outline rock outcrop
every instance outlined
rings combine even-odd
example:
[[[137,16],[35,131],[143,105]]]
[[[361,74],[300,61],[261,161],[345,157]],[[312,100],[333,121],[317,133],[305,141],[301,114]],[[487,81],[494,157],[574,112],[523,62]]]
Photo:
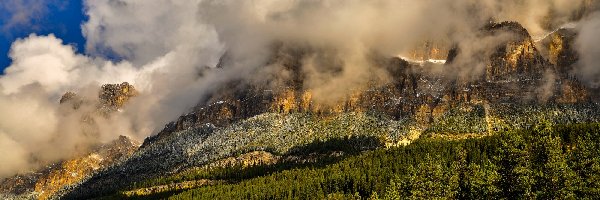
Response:
[[[50,165],[39,171],[8,178],[0,182],[0,193],[7,197],[16,198],[24,197],[25,198],[48,199],[52,197],[59,191],[64,188],[75,184],[88,178],[94,173],[109,166],[118,161],[125,158],[133,153],[139,147],[138,143],[124,136],[120,136],[119,138],[111,142],[93,148],[92,152],[81,156],[63,161]]]
[[[61,98],[59,102],[61,104],[72,104],[73,109],[77,109],[84,104],[94,104],[98,111],[104,112],[106,115],[110,112],[116,111],[121,108],[132,98],[138,95],[138,91],[136,90],[134,86],[126,82],[119,84],[106,84],[101,86],[97,99],[85,99],[74,92],[66,92]]]
[[[26,174],[18,175],[2,180],[0,186],[0,194],[6,195],[6,198],[18,198],[23,197],[30,198],[47,199],[63,188],[71,185],[88,178],[92,174],[130,155],[138,148],[139,144],[122,135],[121,137],[107,144],[92,144],[94,147],[82,149],[85,152],[79,152],[79,156],[46,166],[40,170]],[[66,92],[61,98],[59,102],[62,105],[67,105],[66,109],[85,112],[80,122],[81,134],[87,137],[96,137],[98,134],[98,127],[93,117],[110,117],[111,113],[120,110],[132,98],[136,96],[137,92],[134,87],[126,82],[119,84],[107,84],[102,86],[97,99],[86,99],[73,92]],[[84,105],[92,110],[81,110]]]
[[[132,98],[138,95],[137,91],[133,86],[126,82],[119,84],[106,84],[102,86],[100,92],[99,96],[100,104],[103,109],[114,110],[120,109]]]

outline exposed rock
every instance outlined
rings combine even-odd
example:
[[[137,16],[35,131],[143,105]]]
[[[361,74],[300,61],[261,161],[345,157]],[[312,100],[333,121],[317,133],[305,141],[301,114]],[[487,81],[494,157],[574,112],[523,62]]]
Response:
[[[119,84],[106,84],[101,87],[101,90],[99,95],[99,99],[102,107],[113,110],[122,108],[129,99],[133,97],[137,96],[138,93],[133,86],[126,82]]]
[[[85,152],[80,152],[80,156],[49,165],[38,171],[5,179],[0,186],[0,193],[30,196],[36,196],[40,199],[45,199],[50,197],[62,188],[83,180],[98,171],[131,154],[139,145],[126,137],[122,136],[113,142],[88,149],[83,149]],[[98,127],[94,120],[94,116],[109,117],[111,113],[123,107],[129,99],[137,95],[137,92],[134,87],[126,82],[119,84],[107,84],[102,86],[97,99],[85,99],[72,92],[66,92],[61,98],[59,102],[62,105],[68,105],[67,110],[80,110],[82,106],[88,106],[96,110],[85,110],[80,124],[81,134],[90,137],[96,137],[98,134]]]
[[[61,104],[71,104],[73,109],[76,110],[80,108],[83,104],[87,104],[94,105],[104,114],[108,114],[112,112],[122,108],[130,99],[138,95],[138,93],[134,86],[126,82],[119,84],[106,84],[101,86],[98,97],[97,99],[85,99],[81,97],[74,92],[69,91],[64,94],[61,98],[59,102]]]
[[[124,136],[120,136],[119,138],[109,143],[98,146],[90,153],[71,159],[52,164],[37,172],[33,172],[8,178],[2,181],[0,185],[0,193],[24,196],[33,196],[38,199],[47,199],[53,196],[61,189],[69,186],[90,177],[90,175],[111,165],[121,159],[123,159],[132,154],[137,148],[139,144]]]
[[[407,58],[411,60],[419,61],[436,60],[446,60],[448,53],[453,46],[447,41],[439,40],[429,40],[425,41],[418,46],[412,49],[409,53]]]
[[[23,174],[19,174],[12,177],[6,178],[0,181],[0,198],[2,195],[9,196],[14,196],[15,198],[18,196],[31,196],[28,194],[33,193],[35,186],[36,182],[45,174],[49,173],[48,171],[53,169],[56,167],[51,165],[45,169],[38,172],[34,172]],[[30,195],[33,196],[35,195]]]
[[[513,38],[495,47],[496,51],[490,56],[490,60],[485,71],[485,80],[489,82],[507,81],[514,82],[525,79],[540,79],[546,69],[550,68],[543,58],[537,50],[535,45],[527,30],[518,23],[516,22],[503,22],[499,23],[493,23],[486,29],[491,35],[500,34],[511,34]]]
[[[333,104],[323,104],[314,100],[314,94],[303,86],[306,76],[302,69],[302,60],[323,50],[279,44],[273,46],[273,55],[268,64],[280,67],[289,77],[283,79],[279,77],[270,84],[234,81],[224,85],[208,98],[207,103],[202,103],[192,112],[167,125],[160,133],[147,139],[144,144],[166,137],[171,133],[207,124],[218,127],[227,126],[233,122],[248,118],[264,112],[287,113],[306,112],[318,115],[328,115],[345,112],[379,112],[397,119],[414,117],[419,124],[428,125],[436,118],[453,106],[463,103],[539,102],[544,103],[548,102],[575,103],[588,101],[585,88],[573,80],[567,81],[561,76],[553,82],[545,80],[547,75],[555,73],[555,66],[543,57],[526,29],[517,22],[489,23],[483,30],[483,35],[496,35],[505,34],[513,36],[493,48],[493,53],[483,60],[487,61],[486,68],[480,79],[470,80],[460,80],[454,76],[452,63],[460,52],[459,47],[455,46],[445,54],[439,53],[444,49],[448,49],[449,45],[443,42],[428,42],[414,51],[413,57],[420,59],[430,58],[447,60],[446,64],[423,65],[409,62],[400,58],[391,58],[375,54],[371,58],[373,66],[387,71],[391,78],[389,82],[373,80],[363,89],[348,92],[347,96]],[[223,55],[220,65],[226,65],[228,59]],[[548,85],[545,92],[538,89],[544,84]],[[540,98],[541,93],[549,93],[548,97]],[[558,59],[562,62],[571,62],[562,59]]]
[[[574,46],[577,34],[574,29],[562,28],[550,34],[543,39],[537,42],[537,46],[539,47],[541,53],[544,57],[548,58],[549,62],[555,66],[555,71],[563,78],[567,78],[571,75],[568,74],[573,70],[573,65],[578,59],[578,55],[576,50]]]

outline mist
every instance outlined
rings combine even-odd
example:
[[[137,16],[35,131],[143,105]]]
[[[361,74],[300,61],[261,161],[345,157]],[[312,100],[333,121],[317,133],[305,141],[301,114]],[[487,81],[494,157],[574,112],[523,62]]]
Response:
[[[484,38],[479,34],[481,27],[491,20],[520,22],[534,35],[543,35],[549,30],[578,18],[573,16],[587,0],[536,0],[532,1],[466,0],[451,1],[441,0],[410,1],[406,0],[378,0],[374,1],[342,0],[171,0],[152,1],[131,0],[86,0],[85,11],[90,19],[81,25],[86,42],[85,54],[76,54],[73,48],[52,35],[41,36],[31,35],[13,43],[10,54],[12,62],[0,79],[0,162],[9,163],[0,167],[0,178],[33,170],[43,165],[71,157],[91,146],[125,135],[140,140],[160,130],[166,123],[187,112],[201,101],[203,97],[231,80],[243,80],[249,82],[260,82],[267,77],[285,76],[276,63],[267,65],[274,43],[316,49],[313,53],[302,61],[302,71],[307,75],[305,89],[314,91],[314,100],[335,101],[372,79],[385,81],[389,75],[370,65],[369,57],[373,52],[390,57],[406,53],[427,40],[437,39],[461,44],[461,55],[456,73],[471,77],[483,72],[483,61],[469,58],[484,48],[504,41],[506,36]],[[141,93],[125,105],[122,112],[113,113],[109,118],[93,116],[97,124],[97,134],[85,134],[81,118],[94,110],[94,106],[85,106],[77,110],[68,109],[57,102],[65,92],[72,91],[87,99],[96,99],[101,84],[129,82]],[[589,46],[582,42],[583,54],[596,53],[582,56],[582,70],[600,72],[594,64],[598,45]],[[598,30],[598,17],[585,17],[580,41],[595,41],[592,37]],[[227,66],[215,68],[225,51],[230,59]],[[332,73],[326,69],[334,64],[340,73]]]
[[[575,74],[591,87],[596,88],[600,87],[600,40],[597,38],[600,34],[600,12],[596,12],[592,14],[581,23],[579,27],[579,34],[576,41],[576,45],[580,58],[575,69]]]

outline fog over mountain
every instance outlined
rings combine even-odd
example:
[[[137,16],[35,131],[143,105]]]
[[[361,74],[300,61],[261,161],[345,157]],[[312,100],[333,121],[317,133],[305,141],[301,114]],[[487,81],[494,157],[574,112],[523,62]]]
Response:
[[[600,32],[600,12],[594,12],[594,13],[582,20],[582,21],[578,28],[579,30],[579,36],[577,39],[577,48],[580,55],[580,61],[577,65],[575,71],[577,75],[590,85],[596,89],[600,84],[600,57],[597,56],[600,55],[600,41],[598,41],[597,36]]]
[[[168,122],[187,112],[224,83],[233,80],[277,85],[277,77],[290,76],[268,62],[275,44],[289,45],[320,50],[301,62],[307,76],[305,88],[314,91],[314,100],[327,102],[346,96],[349,91],[360,87],[373,78],[384,80],[389,76],[386,71],[372,67],[368,58],[374,53],[391,57],[406,54],[413,48],[428,40],[441,40],[461,46],[461,53],[453,64],[459,77],[472,77],[482,74],[485,66],[479,55],[487,48],[515,36],[501,34],[490,36],[480,34],[481,28],[491,21],[518,21],[535,37],[542,36],[566,23],[575,23],[578,32],[577,47],[580,59],[572,72],[590,86],[597,87],[600,82],[600,42],[597,38],[600,33],[600,2],[591,0],[456,0],[452,1],[442,0],[246,0],[86,0],[84,9],[90,19],[81,25],[87,41],[85,54],[76,54],[72,46],[62,44],[61,39],[51,35],[31,35],[13,43],[10,53],[12,63],[0,78],[0,161],[0,178],[35,169],[46,164],[75,155],[81,149],[125,135],[141,140],[159,131]],[[87,99],[96,99],[101,84],[127,82],[135,86],[140,94],[108,118],[93,116],[98,126],[99,134],[83,135],[81,118],[94,110],[94,105],[75,110],[66,109],[58,102],[66,91],[72,91]],[[225,66],[216,67],[224,53],[228,60]]]

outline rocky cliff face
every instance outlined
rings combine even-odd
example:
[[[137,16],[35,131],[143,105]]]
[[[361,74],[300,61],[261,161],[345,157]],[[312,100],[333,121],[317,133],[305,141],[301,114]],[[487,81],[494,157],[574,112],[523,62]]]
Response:
[[[131,98],[136,97],[138,93],[133,86],[126,82],[119,84],[108,84],[102,85],[98,92],[98,97],[89,97],[81,96],[74,92],[66,92],[61,98],[59,102],[61,106],[62,115],[71,115],[75,113],[81,116],[81,120],[78,125],[81,131],[81,134],[93,141],[95,141],[99,134],[99,128],[96,121],[100,118],[110,118],[111,114],[123,108],[123,107]]]
[[[47,175],[40,177],[35,186],[35,193],[39,194],[38,199],[47,199],[51,197],[62,188],[73,184],[88,178],[92,174],[111,165],[121,159],[123,159],[129,156],[138,148],[139,144],[136,142],[124,136],[120,136],[119,138],[107,144],[102,145],[98,147],[91,153],[82,157],[76,158],[62,162],[55,170],[51,170]]]
[[[578,59],[578,55],[574,46],[577,34],[574,29],[565,28],[561,28],[548,35],[544,38],[536,43],[539,48],[541,54],[552,64],[556,67],[555,71],[563,78],[567,78],[573,69],[573,65]]]
[[[487,66],[479,78],[464,80],[456,77],[452,63],[460,52],[460,45],[450,50],[447,42],[427,42],[413,51],[412,59],[426,60],[431,59],[448,60],[447,63],[431,63],[427,64],[410,62],[398,57],[372,56],[372,65],[376,68],[383,69],[392,77],[390,82],[372,81],[362,89],[348,92],[346,96],[333,104],[325,104],[315,101],[313,91],[304,88],[306,75],[302,67],[302,60],[318,51],[310,48],[295,48],[281,44],[274,46],[273,55],[269,63],[276,64],[290,76],[272,81],[278,84],[263,85],[254,83],[234,82],[217,90],[205,104],[201,104],[192,112],[167,125],[165,129],[156,136],[148,138],[145,143],[154,141],[171,133],[206,124],[210,124],[218,127],[265,112],[286,113],[312,113],[318,115],[327,115],[346,112],[380,112],[396,119],[407,118],[414,118],[425,126],[453,106],[463,103],[498,103],[507,102],[530,103],[576,103],[589,101],[588,90],[581,84],[565,75],[577,57],[571,46],[574,37],[566,31],[559,31],[551,35],[557,40],[541,43],[535,43],[526,29],[516,22],[503,22],[488,24],[482,31],[482,35],[493,36],[506,35],[508,39],[491,48],[493,52],[483,59]],[[221,62],[227,62],[224,57]]]
[[[102,109],[111,110],[117,110],[122,108],[129,99],[135,97],[138,93],[133,86],[126,82],[119,84],[106,84],[102,86],[100,92],[99,97],[100,105]]]
[[[71,104],[73,109],[78,109],[84,104],[89,104],[94,105],[97,109],[105,114],[109,114],[111,112],[116,111],[124,106],[128,100],[138,95],[138,93],[134,86],[126,82],[119,84],[108,84],[102,85],[98,93],[98,99],[85,99],[74,92],[66,92],[61,98],[59,102],[61,104]]]
[[[442,61],[447,59],[448,53],[453,46],[450,42],[442,40],[427,40],[418,45],[408,52],[406,59],[410,60],[419,61]]]
[[[111,142],[95,147],[90,153],[71,159],[63,161],[50,165],[39,171],[23,175],[19,175],[5,179],[0,182],[0,197],[7,198],[24,198],[47,199],[51,198],[60,190],[88,178],[94,173],[132,154],[138,148],[139,144],[124,136],[120,136],[119,138]]]

